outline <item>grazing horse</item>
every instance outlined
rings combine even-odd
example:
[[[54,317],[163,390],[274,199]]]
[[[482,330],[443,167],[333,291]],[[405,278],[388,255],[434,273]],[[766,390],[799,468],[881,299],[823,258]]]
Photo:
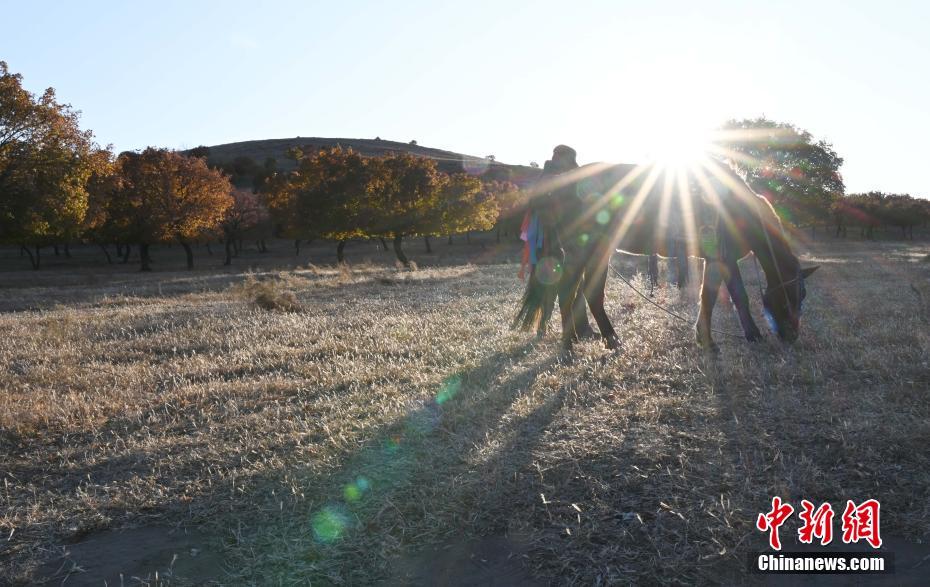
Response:
[[[539,216],[545,234],[556,239],[548,252],[561,247],[561,258],[544,259],[530,280],[513,325],[529,329],[547,321],[552,311],[552,300],[558,296],[563,328],[562,345],[569,349],[588,325],[583,304],[575,303],[583,295],[609,349],[618,347],[618,338],[604,308],[604,294],[610,255],[615,251],[671,257],[693,256],[705,259],[699,314],[695,328],[698,344],[712,347],[711,318],[720,285],[725,283],[737,311],[745,338],[751,342],[762,338],[749,310],[748,296],[736,262],[754,252],[766,276],[767,288],[762,297],[764,313],[771,329],[783,340],[794,341],[798,336],[802,303],[806,295],[805,281],[817,267],[802,269],[786,238],[780,221],[768,200],[756,194],[728,165],[709,157],[700,167],[675,171],[658,165],[614,165],[599,163],[578,167],[573,149],[561,145],[554,150],[552,172],[534,191],[532,206]]]

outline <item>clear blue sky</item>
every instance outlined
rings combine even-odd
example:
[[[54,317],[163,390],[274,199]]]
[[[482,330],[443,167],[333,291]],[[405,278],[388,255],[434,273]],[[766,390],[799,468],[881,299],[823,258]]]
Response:
[[[930,5],[920,2],[760,2],[707,0],[699,2],[319,2],[29,2],[0,0],[4,23],[0,54],[34,92],[53,85],[61,98],[83,112],[82,124],[119,151],[152,145],[178,148],[243,140],[300,136],[371,137],[408,141],[516,163],[543,162],[557,142],[576,146],[580,160],[642,161],[679,130],[693,134],[729,118],[761,115],[794,123],[831,142],[846,161],[843,170],[849,192],[873,189],[930,196],[930,169],[927,143],[930,131]]]

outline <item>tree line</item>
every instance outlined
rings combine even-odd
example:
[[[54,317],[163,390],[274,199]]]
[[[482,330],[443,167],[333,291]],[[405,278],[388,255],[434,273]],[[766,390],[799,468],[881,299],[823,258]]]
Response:
[[[337,261],[344,262],[344,246],[351,239],[379,239],[386,250],[389,239],[400,263],[410,264],[402,246],[405,238],[423,238],[429,251],[431,237],[492,229],[516,233],[528,198],[512,182],[481,179],[467,173],[442,173],[435,161],[401,152],[371,158],[341,147],[290,151],[286,155],[294,161],[294,171],[280,172],[273,157],[260,164],[245,156],[227,162],[210,160],[207,146],[184,153],[151,147],[139,152],[112,153],[112,148],[98,145],[90,131],[80,129],[77,111],[57,101],[53,88],[37,96],[22,88],[22,78],[0,61],[0,243],[18,245],[36,269],[40,267],[42,247],[77,242],[96,243],[112,263],[111,247],[126,262],[132,246],[138,250],[142,270],[151,270],[150,246],[174,242],[184,249],[189,269],[194,266],[193,244],[223,242],[228,265],[248,238],[256,240],[263,251],[265,238],[280,237],[301,241],[323,239],[335,241]],[[754,190],[769,199],[783,219],[797,226],[836,225],[836,236],[845,236],[849,227],[858,227],[863,237],[872,238],[877,227],[896,227],[912,238],[914,228],[930,221],[930,203],[910,196],[875,192],[847,195],[839,169],[843,162],[831,145],[790,124],[760,118],[728,121],[720,130],[715,152],[735,163]]]
[[[272,158],[261,167],[245,157],[226,163],[209,162],[209,149],[201,146],[187,154],[152,147],[115,156],[110,148],[97,145],[90,131],[80,129],[76,111],[56,101],[52,88],[37,97],[22,87],[22,78],[0,61],[0,243],[19,245],[37,270],[41,265],[41,248],[62,243],[82,242],[98,244],[111,263],[110,247],[116,245],[116,255],[128,259],[130,247],[137,247],[143,272],[151,269],[150,246],[162,243],[178,243],[185,251],[188,269],[194,266],[193,244],[223,241],[228,265],[246,237],[256,237],[264,251],[264,239],[274,236],[305,240],[334,239],[340,263],[346,241],[356,238],[391,238],[399,262],[410,264],[403,250],[404,237],[429,237],[492,229],[502,210],[512,211],[522,196],[514,183],[483,180],[464,173],[440,173],[434,161],[399,152],[372,158],[337,147],[304,154],[298,150],[290,153],[298,165],[294,172],[279,173]],[[246,177],[252,185],[237,187],[232,180],[241,185]]]
[[[764,118],[729,121],[723,126],[717,140],[717,152],[734,162],[754,190],[769,199],[782,219],[798,227],[835,227],[835,237],[846,237],[849,227],[859,228],[861,236],[872,239],[876,228],[882,227],[900,229],[903,237],[913,238],[914,227],[927,225],[930,220],[930,200],[917,198],[907,194],[888,194],[877,192],[846,194],[840,167],[843,161],[830,144],[822,140],[816,140],[810,133],[791,124],[777,122]]]
[[[342,262],[345,242],[355,238],[391,239],[398,261],[406,265],[410,263],[402,248],[403,238],[411,236],[423,237],[429,250],[429,237],[488,230],[495,226],[503,210],[508,213],[524,197],[514,183],[498,181],[483,181],[466,173],[445,173],[438,171],[435,161],[405,153],[391,153],[377,157],[365,157],[352,150],[335,147],[308,154],[290,153],[297,163],[296,171],[286,174],[276,174],[267,181],[262,191],[270,213],[275,220],[280,235],[295,239],[324,239],[337,241],[337,259]]]

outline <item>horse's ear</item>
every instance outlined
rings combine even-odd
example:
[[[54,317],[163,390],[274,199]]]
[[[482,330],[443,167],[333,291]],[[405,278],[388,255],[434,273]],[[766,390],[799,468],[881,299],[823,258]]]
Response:
[[[806,279],[818,269],[819,269],[819,266],[812,266],[814,267],[805,268],[801,270],[801,276]]]

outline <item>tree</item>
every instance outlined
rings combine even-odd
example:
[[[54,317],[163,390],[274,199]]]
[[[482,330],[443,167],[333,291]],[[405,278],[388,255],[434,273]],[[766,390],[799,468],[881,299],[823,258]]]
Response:
[[[519,234],[519,230],[528,205],[527,195],[519,189],[517,185],[508,181],[483,181],[483,189],[489,193],[497,203],[499,211],[496,222],[497,238],[500,242],[501,231],[505,234]]]
[[[269,214],[273,228],[272,232],[275,236],[297,240],[308,237],[301,230],[295,208],[296,202],[292,186],[294,182],[298,180],[299,172],[295,171],[288,173],[277,173],[267,179],[259,192],[262,200]]]
[[[393,247],[398,260],[406,267],[411,263],[403,251],[402,242],[405,235],[431,235],[435,229],[436,219],[435,212],[444,182],[444,174],[438,172],[435,160],[417,157],[406,153],[392,153],[386,156],[370,159],[371,173],[370,196],[372,204],[370,213],[371,223],[369,234],[373,236],[390,236],[393,240]]]
[[[188,157],[172,151],[150,147],[140,153],[128,152],[122,153],[117,160],[118,177],[109,201],[107,216],[114,232],[120,234],[125,242],[135,242],[139,246],[142,271],[151,271],[149,246],[154,243],[179,242],[185,250],[188,270],[193,268],[193,254],[191,243],[216,230],[224,219],[227,209],[233,205],[230,182],[220,171],[210,169],[201,158]]]
[[[206,159],[210,158],[209,157],[211,152],[209,147],[201,145],[196,147],[187,153],[191,156]]]
[[[282,233],[298,240],[302,238],[325,238],[337,241],[337,260],[344,262],[343,248],[349,239],[367,236],[372,228],[373,217],[372,194],[380,168],[351,149],[335,148],[321,150],[306,156],[300,151],[296,171],[286,176],[278,174],[268,180],[262,192],[271,214]]]
[[[913,227],[921,225],[924,221],[925,203],[907,194],[890,194],[885,197],[880,215],[884,223],[901,229],[903,238],[909,238],[913,241]]]
[[[763,117],[758,119],[731,120],[724,125],[717,142],[720,149],[745,175],[750,186],[771,201],[781,217],[797,226],[828,222],[835,201],[844,194],[844,183],[839,171],[843,161],[827,142],[814,140],[811,134],[790,124],[772,121]]]
[[[253,229],[266,219],[268,214],[258,195],[248,190],[234,189],[231,194],[232,198],[232,204],[226,211],[221,227],[223,232],[225,252],[225,258],[224,265],[230,265],[233,254],[233,249],[237,247],[236,243],[240,240],[247,231]]]
[[[497,220],[500,212],[500,204],[498,197],[504,195],[504,190],[508,189],[504,182],[482,182],[473,176],[459,173],[450,176],[440,194],[441,206],[444,210],[441,232],[447,234],[453,234],[472,231],[483,231],[491,229]]]
[[[82,227],[88,206],[87,184],[94,172],[106,166],[110,157],[109,151],[94,144],[92,132],[79,129],[79,116],[68,105],[57,103],[54,90],[50,87],[40,96],[35,96],[22,87],[22,75],[10,73],[5,62],[0,61],[0,241],[21,244],[29,254],[33,268],[38,269],[40,265],[39,250],[41,246],[75,238]],[[35,245],[35,257],[26,245]]]

